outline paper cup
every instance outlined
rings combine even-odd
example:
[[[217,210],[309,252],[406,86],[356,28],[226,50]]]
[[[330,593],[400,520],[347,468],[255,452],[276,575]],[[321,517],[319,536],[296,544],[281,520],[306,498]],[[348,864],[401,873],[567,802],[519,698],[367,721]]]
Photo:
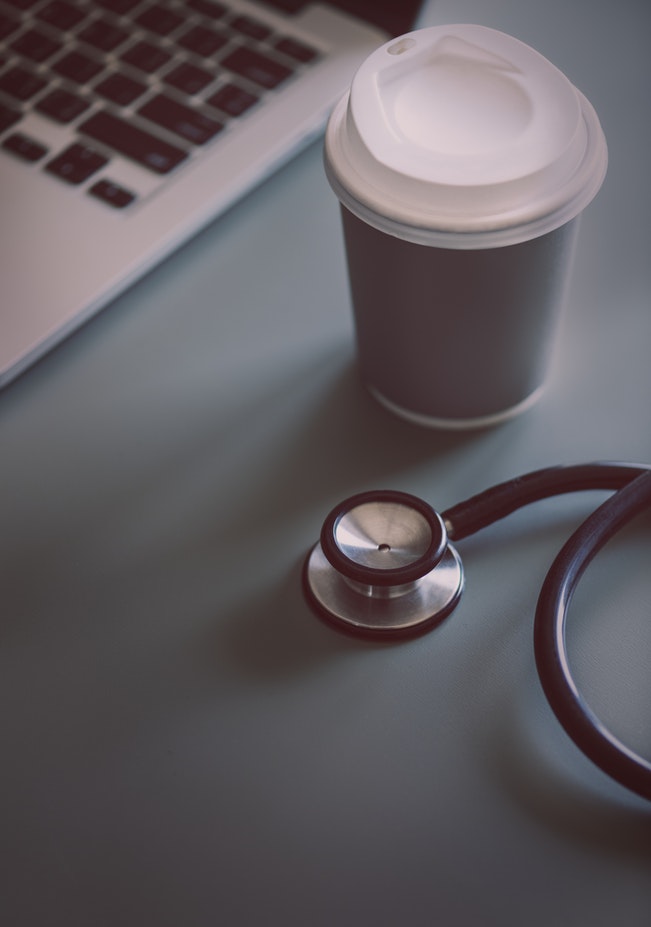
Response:
[[[367,387],[388,408],[417,423],[454,428],[487,426],[510,417],[531,405],[540,394],[546,380],[570,272],[579,215],[600,189],[606,171],[608,150],[593,107],[559,70],[534,50],[504,33],[474,25],[453,25],[420,30],[388,43],[368,57],[329,119],[325,148],[325,171],[341,205],[360,366]]]

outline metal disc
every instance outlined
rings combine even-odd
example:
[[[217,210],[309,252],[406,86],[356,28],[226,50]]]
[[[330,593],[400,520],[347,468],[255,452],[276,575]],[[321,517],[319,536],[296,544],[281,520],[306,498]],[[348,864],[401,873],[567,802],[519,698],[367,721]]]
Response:
[[[397,587],[365,586],[347,580],[330,563],[324,554],[321,544],[317,543],[306,559],[304,570],[304,587],[309,601],[321,616],[355,634],[375,637],[407,636],[425,631],[439,623],[453,610],[463,590],[463,570],[460,558],[453,546],[449,545],[436,567],[417,581]]]

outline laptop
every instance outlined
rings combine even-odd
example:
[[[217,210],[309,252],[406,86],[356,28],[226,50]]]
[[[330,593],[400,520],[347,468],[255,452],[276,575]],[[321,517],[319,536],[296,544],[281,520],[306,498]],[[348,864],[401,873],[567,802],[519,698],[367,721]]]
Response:
[[[413,27],[420,0],[335,0],[328,2],[293,0],[0,0],[0,387],[5,386],[322,132],[329,112],[363,59],[382,42]]]

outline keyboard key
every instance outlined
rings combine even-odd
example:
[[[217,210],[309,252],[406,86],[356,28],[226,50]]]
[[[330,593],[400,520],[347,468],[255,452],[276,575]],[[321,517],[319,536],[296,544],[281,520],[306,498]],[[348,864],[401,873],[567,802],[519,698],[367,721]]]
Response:
[[[103,52],[108,52],[112,51],[125,41],[130,36],[127,32],[107,20],[99,18],[93,21],[78,33],[78,38],[97,49]]]
[[[266,3],[271,6],[276,8],[282,12],[292,14],[298,12],[306,4],[306,0],[265,0]]]
[[[38,63],[45,61],[62,48],[62,44],[49,37],[42,32],[36,29],[29,29],[17,38],[11,45],[12,49],[24,57]]]
[[[186,152],[148,133],[126,121],[107,112],[100,112],[93,115],[78,127],[79,131],[102,143],[142,165],[159,174],[167,174],[188,157]]]
[[[273,89],[292,74],[292,69],[281,64],[249,48],[241,47],[229,55],[221,62],[224,67],[266,89]]]
[[[171,54],[145,41],[140,41],[126,51],[120,56],[122,61],[143,72],[149,74],[153,73],[168,63],[171,59]]]
[[[108,11],[109,11],[117,15],[124,15],[140,3],[140,0],[95,0],[96,4]]]
[[[283,54],[288,56],[301,63],[308,63],[318,56],[316,50],[290,37],[283,37],[275,42],[274,47]]]
[[[35,162],[39,160],[47,154],[48,150],[45,146],[38,142],[21,133],[15,133],[7,137],[3,142],[3,148],[22,159],[29,162]]]
[[[57,122],[63,124],[70,123],[89,107],[89,102],[81,97],[62,88],[57,88],[40,99],[36,105],[35,109]]]
[[[142,13],[136,17],[136,22],[143,27],[152,32],[160,36],[167,36],[181,25],[184,21],[183,16],[178,13],[159,4],[154,4],[148,8]]]
[[[226,84],[215,94],[206,100],[207,103],[232,117],[236,117],[242,114],[252,106],[258,102],[258,97],[234,84]]]
[[[115,73],[110,75],[93,88],[94,92],[106,99],[120,106],[127,106],[144,93],[147,89],[147,85],[139,82],[119,73]]]
[[[188,63],[184,63],[167,73],[163,78],[164,82],[190,96],[197,94],[207,86],[214,80],[213,74]]]
[[[0,103],[0,132],[3,132],[17,122],[21,120],[22,116],[21,112],[13,109],[12,108]]]
[[[72,51],[62,57],[53,65],[52,70],[61,76],[73,82],[80,84],[86,84],[96,76],[104,69],[102,64],[78,51]]]
[[[76,185],[83,183],[89,177],[108,163],[108,159],[92,149],[78,143],[75,143],[47,164],[45,169],[50,173],[71,184]]]
[[[38,19],[59,30],[64,32],[73,28],[81,22],[85,17],[85,13],[64,0],[51,0],[46,6],[40,9],[36,15]]]
[[[209,57],[213,55],[228,43],[228,38],[222,34],[208,27],[200,26],[196,26],[183,35],[177,40],[177,44],[183,48],[192,52],[202,57]]]
[[[212,0],[187,0],[187,5],[192,9],[201,14],[214,20],[221,19],[227,11],[227,8],[222,4],[218,2],[212,2]]]
[[[203,145],[223,129],[223,125],[198,111],[183,105],[163,95],[158,95],[148,102],[138,111],[140,115],[196,145]]]
[[[272,30],[265,25],[250,17],[246,16],[239,16],[230,22],[231,27],[242,34],[257,41],[263,41],[271,35]]]
[[[36,5],[41,0],[5,0],[8,4],[21,11],[25,11]]]
[[[39,76],[19,66],[16,66],[0,75],[0,89],[14,98],[22,101],[26,101],[35,95],[46,86],[46,81]]]
[[[116,184],[107,180],[100,180],[94,184],[89,188],[88,193],[101,200],[114,208],[122,209],[134,202],[136,198],[135,194]]]
[[[3,40],[17,30],[20,24],[18,21],[9,16],[0,13],[0,40]]]

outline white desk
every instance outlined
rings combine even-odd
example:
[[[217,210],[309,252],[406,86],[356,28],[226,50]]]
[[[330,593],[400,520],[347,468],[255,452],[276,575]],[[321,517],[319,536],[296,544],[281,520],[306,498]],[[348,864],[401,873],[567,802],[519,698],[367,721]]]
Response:
[[[611,148],[607,183],[584,217],[574,283],[550,389],[535,410],[499,429],[463,435],[429,432],[401,422],[378,407],[357,380],[337,205],[322,174],[320,146],[312,147],[0,396],[0,795],[0,921],[12,927],[257,927],[268,923],[285,927],[522,927],[647,927],[651,920],[651,806],[602,776],[569,742],[544,702],[532,659],[532,618],[540,582],[559,547],[600,494],[568,497],[529,508],[461,545],[468,589],[455,613],[437,630],[412,642],[379,646],[347,638],[315,619],[301,596],[300,565],[331,505],[354,492],[380,486],[420,493],[440,509],[499,480],[548,464],[606,458],[651,461],[650,179],[651,7],[645,0],[484,0],[481,23],[511,32],[544,52],[584,91],[600,115]],[[644,516],[603,552],[582,583],[573,608],[572,652],[592,703],[617,731],[651,756],[649,518]],[[421,24],[477,19],[472,0],[433,0]]]

